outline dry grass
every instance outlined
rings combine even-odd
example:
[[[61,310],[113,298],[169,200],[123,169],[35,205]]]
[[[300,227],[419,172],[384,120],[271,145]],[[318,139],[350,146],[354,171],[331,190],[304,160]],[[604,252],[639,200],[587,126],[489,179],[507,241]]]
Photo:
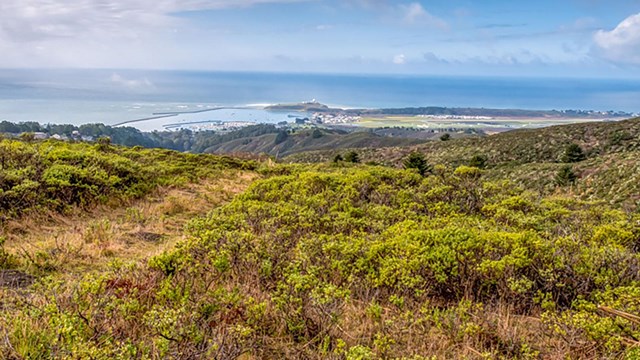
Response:
[[[6,249],[17,256],[24,267],[32,273],[41,274],[52,272],[58,272],[70,275],[102,270],[112,261],[116,259],[124,262],[147,258],[169,248],[184,237],[183,226],[189,220],[195,217],[204,215],[212,209],[228,201],[236,194],[243,191],[256,177],[255,173],[236,171],[226,171],[222,177],[204,180],[196,184],[188,184],[180,187],[162,188],[144,199],[114,207],[102,206],[90,212],[74,211],[72,215],[63,215],[48,213],[21,219],[8,223],[0,234],[7,238]]]

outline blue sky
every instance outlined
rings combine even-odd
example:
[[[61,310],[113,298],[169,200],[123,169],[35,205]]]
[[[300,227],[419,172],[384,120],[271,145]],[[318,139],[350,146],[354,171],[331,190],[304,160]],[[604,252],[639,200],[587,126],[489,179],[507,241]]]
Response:
[[[323,72],[338,73],[400,73],[434,75],[572,76],[581,77],[640,78],[640,0],[543,0],[531,1],[473,0],[390,1],[380,0],[33,0],[1,0],[0,12],[0,68],[36,68],[49,67],[72,68],[180,69],[197,70]]]

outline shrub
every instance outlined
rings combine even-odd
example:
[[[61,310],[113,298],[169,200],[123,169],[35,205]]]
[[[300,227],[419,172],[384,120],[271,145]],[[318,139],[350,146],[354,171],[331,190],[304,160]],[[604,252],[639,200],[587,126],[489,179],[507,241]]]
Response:
[[[25,132],[20,134],[20,139],[26,142],[30,142],[35,140],[35,134],[31,132]]]
[[[431,172],[431,166],[427,162],[423,154],[417,152],[413,152],[405,159],[403,163],[405,169],[416,169],[420,175],[424,176],[426,173]]]
[[[479,154],[475,155],[469,160],[468,165],[472,167],[475,167],[481,169],[485,169],[487,165],[488,159],[488,157],[484,155],[477,155]]]
[[[286,131],[282,130],[278,132],[275,138],[274,142],[276,145],[280,144],[284,142],[288,139],[288,134]]]
[[[109,150],[111,145],[111,138],[107,136],[99,137],[96,141],[96,148],[99,152],[100,151],[104,152]]]
[[[149,358],[350,358],[421,358],[416,354],[458,359],[469,355],[468,348],[486,358],[615,358],[630,352],[640,334],[634,320],[640,310],[640,257],[636,250],[640,230],[639,215],[611,209],[609,205],[556,197],[544,197],[508,183],[485,181],[483,170],[463,165],[454,170],[438,165],[437,176],[423,177],[414,172],[380,167],[353,166],[343,167],[324,164],[315,167],[287,165],[257,181],[245,192],[206,216],[188,222],[186,240],[133,269],[118,267],[100,276],[88,276],[80,282],[44,290],[40,306],[21,309],[11,316],[5,341],[16,348],[46,349],[45,357],[58,357],[99,348],[99,358],[117,358],[127,349],[127,354],[142,354]],[[168,153],[167,158],[181,159],[180,155]]]
[[[441,134],[440,139],[442,141],[449,141],[451,139],[451,135],[447,133],[446,133],[442,135]]]
[[[571,143],[565,149],[562,157],[562,161],[566,163],[573,163],[582,161],[587,158],[579,144]]]
[[[344,159],[347,162],[355,163],[359,163],[360,161],[360,159],[358,153],[354,151],[350,151],[345,154]]]
[[[621,145],[624,142],[633,139],[633,136],[628,131],[624,130],[619,130],[612,133],[611,134],[609,138],[609,144],[613,146]]]
[[[0,165],[2,169],[0,176],[0,221],[20,216],[28,211],[49,209],[56,211],[64,211],[73,205],[89,208],[98,204],[116,203],[144,196],[160,185],[175,184],[179,181],[193,181],[212,174],[218,169],[230,168],[245,169],[255,168],[255,163],[251,161],[242,161],[222,156],[183,154],[168,150],[133,150],[110,145],[107,139],[93,146],[86,143],[72,143],[53,141],[41,143],[29,143],[13,140],[0,140]],[[108,149],[108,155],[102,152]]]
[[[575,184],[578,177],[574,172],[572,166],[567,165],[562,167],[556,174],[554,180],[557,185],[562,187],[571,185]]]

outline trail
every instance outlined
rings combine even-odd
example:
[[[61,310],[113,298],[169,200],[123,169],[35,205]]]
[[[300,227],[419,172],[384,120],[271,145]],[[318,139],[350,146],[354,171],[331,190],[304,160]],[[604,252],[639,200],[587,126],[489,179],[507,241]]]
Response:
[[[221,177],[179,187],[161,189],[154,194],[130,204],[114,208],[103,206],[88,213],[65,216],[48,214],[41,219],[24,219],[8,223],[3,234],[7,239],[6,249],[18,258],[22,269],[33,274],[43,273],[60,275],[66,277],[104,270],[114,260],[127,262],[145,259],[171,247],[184,238],[184,226],[191,219],[205,215],[215,208],[229,201],[237,194],[245,190],[257,177],[256,173],[226,170]]]

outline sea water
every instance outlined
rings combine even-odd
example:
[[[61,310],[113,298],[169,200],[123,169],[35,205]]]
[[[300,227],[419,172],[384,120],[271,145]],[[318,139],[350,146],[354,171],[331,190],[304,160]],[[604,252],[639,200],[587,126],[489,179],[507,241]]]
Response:
[[[347,108],[394,108],[428,106],[501,108],[549,110],[575,109],[584,110],[640,112],[640,81],[623,79],[591,79],[423,76],[403,75],[364,75],[222,72],[104,70],[0,70],[0,121],[83,124],[99,122],[107,124],[115,124],[125,121],[153,117],[153,113],[194,111],[220,106],[241,106],[256,104],[294,103],[314,100],[333,106]],[[291,112],[271,112],[254,109],[244,110],[227,109],[152,120],[129,124],[143,130],[162,130],[163,125],[196,121],[248,121],[274,123],[282,121],[292,121]]]

